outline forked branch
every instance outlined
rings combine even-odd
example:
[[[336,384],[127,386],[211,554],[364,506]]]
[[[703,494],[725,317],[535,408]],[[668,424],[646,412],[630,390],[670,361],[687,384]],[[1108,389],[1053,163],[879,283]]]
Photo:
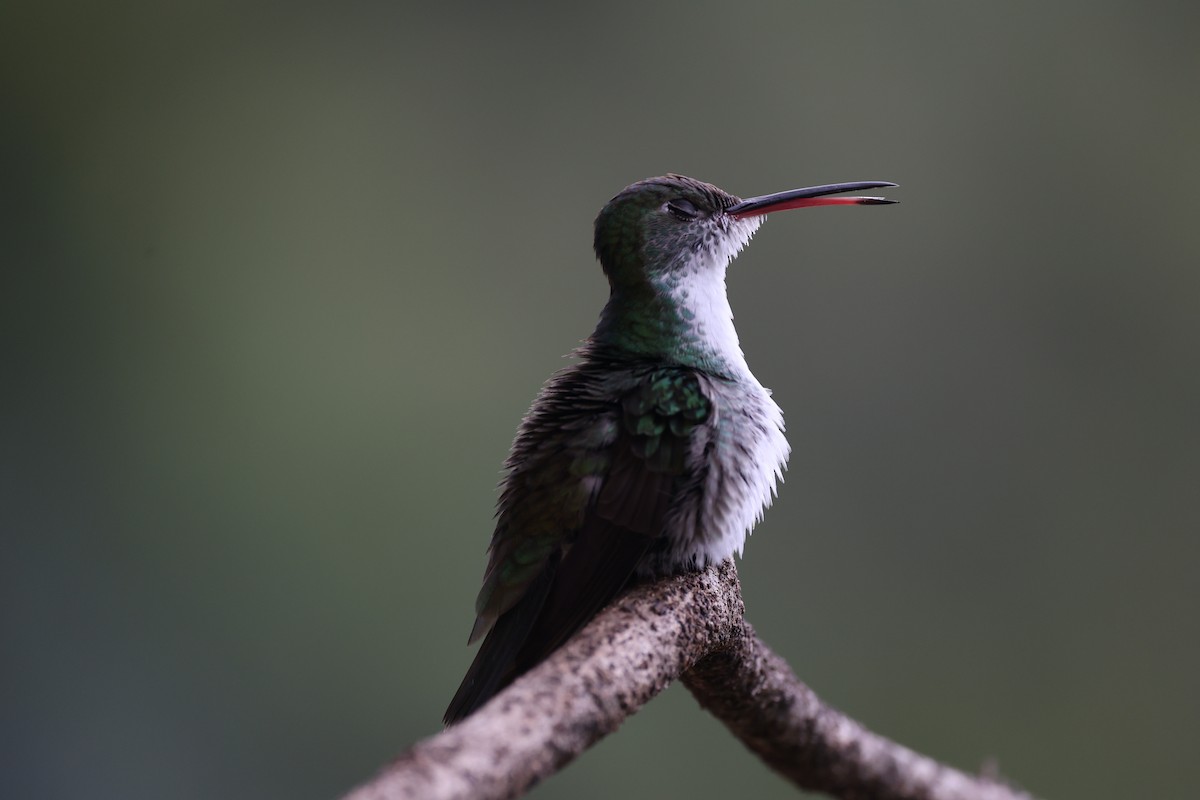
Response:
[[[562,768],[671,683],[680,677],[700,702],[770,766],[801,787],[839,797],[908,800],[1032,800],[1028,794],[989,779],[963,773],[880,737],[821,701],[756,635],[746,622],[736,570],[731,563],[637,587],[604,611],[562,648],[463,722],[416,744],[343,800],[468,799],[512,798]]]

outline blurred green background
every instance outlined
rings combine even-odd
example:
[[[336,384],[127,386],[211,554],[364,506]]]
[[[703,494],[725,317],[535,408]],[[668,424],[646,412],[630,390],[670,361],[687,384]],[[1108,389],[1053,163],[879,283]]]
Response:
[[[750,620],[820,694],[883,734],[968,770],[994,758],[1003,772],[1045,798],[1185,797],[1198,782],[1200,551],[1200,107],[1196,4],[1090,3],[483,4],[201,2],[108,4],[7,2],[0,14],[0,286],[4,356],[0,424],[0,613],[3,625],[2,795],[7,798],[333,798],[409,744],[433,731],[472,654],[464,645],[488,539],[499,464],[534,391],[592,326],[607,291],[589,248],[594,213],[628,182],[672,170],[747,196],[821,182],[885,178],[903,184],[889,209],[819,209],[774,217],[730,271],[730,292],[749,361],[786,411],[794,450],[786,486],[740,562]],[[676,686],[533,795],[539,798],[795,796]]]

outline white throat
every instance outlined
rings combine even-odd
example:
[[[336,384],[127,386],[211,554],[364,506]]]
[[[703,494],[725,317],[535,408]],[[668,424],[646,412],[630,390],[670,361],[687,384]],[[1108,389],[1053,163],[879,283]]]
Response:
[[[710,241],[712,246],[680,256],[688,260],[687,266],[680,264],[677,273],[681,278],[668,286],[668,292],[685,317],[691,321],[693,334],[701,348],[724,361],[731,372],[743,376],[752,377],[740,344],[727,294],[726,273],[728,265],[748,242],[761,223],[763,217],[754,217],[744,220],[731,220],[729,231],[713,236]]]

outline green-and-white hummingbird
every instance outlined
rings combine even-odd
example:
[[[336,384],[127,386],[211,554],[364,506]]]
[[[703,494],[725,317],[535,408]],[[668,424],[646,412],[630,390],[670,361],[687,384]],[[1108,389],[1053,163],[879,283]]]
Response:
[[[894,202],[876,197],[834,197],[842,192],[896,186],[890,182],[872,181],[823,185],[741,200],[713,185],[672,174],[631,184],[605,205],[595,223],[594,249],[610,284],[610,296],[592,336],[575,352],[576,362],[555,374],[542,389],[522,423],[507,459],[496,524],[469,642],[487,636],[444,716],[448,725],[464,718],[566,641],[633,580],[704,568],[740,553],[750,531],[771,501],[789,453],[781,410],[750,371],[740,346],[726,292],[725,269],[771,211],[826,205],[867,205]]]

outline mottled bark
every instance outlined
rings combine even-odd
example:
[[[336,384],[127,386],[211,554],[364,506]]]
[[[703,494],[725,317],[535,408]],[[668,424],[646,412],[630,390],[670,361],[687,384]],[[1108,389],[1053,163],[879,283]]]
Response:
[[[1030,795],[986,778],[965,774],[881,737],[821,701],[814,692],[798,680],[786,662],[759,639],[744,621],[729,645],[706,656],[681,678],[703,707],[723,722],[747,747],[771,767],[802,788],[824,792],[846,800],[888,798],[899,800],[1013,800]]]
[[[519,796],[536,782],[555,773],[679,677],[702,704],[770,766],[800,786],[841,797],[907,800],[1028,800],[1029,796],[994,781],[961,773],[878,736],[823,703],[797,679],[785,662],[762,643],[744,621],[740,587],[732,561],[714,568],[637,587],[608,608],[552,656],[461,723],[414,745],[372,779],[346,796],[346,800],[398,800],[402,798],[509,798]]]

